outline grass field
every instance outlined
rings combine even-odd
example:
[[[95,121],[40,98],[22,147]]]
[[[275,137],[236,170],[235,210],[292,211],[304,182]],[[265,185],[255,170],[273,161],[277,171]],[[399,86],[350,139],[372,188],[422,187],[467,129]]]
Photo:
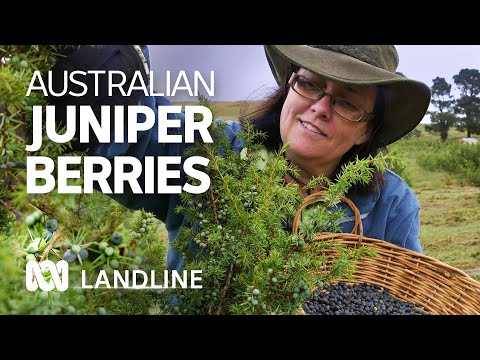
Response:
[[[477,277],[478,271],[472,271],[480,268],[480,188],[465,184],[453,174],[425,170],[418,162],[418,156],[424,153],[425,146],[421,146],[429,142],[440,142],[439,136],[425,131],[425,125],[421,124],[416,129],[420,131],[420,136],[401,140],[391,146],[406,161],[408,174],[412,180],[412,188],[417,195],[421,206],[420,218],[421,222],[420,240],[424,248],[424,253],[463,270],[467,270]],[[466,136],[466,134],[451,129],[447,142],[452,142]]]
[[[466,271],[476,278],[480,278],[480,188],[464,184],[452,174],[426,170],[418,162],[419,155],[424,154],[430,143],[440,143],[439,135],[426,132],[425,125],[421,124],[417,128],[420,136],[403,139],[390,146],[390,152],[392,150],[402,158],[407,165],[404,176],[409,178],[412,188],[417,195],[421,206],[420,218],[421,222],[420,238],[425,254],[445,262],[453,266]],[[242,102],[220,102],[214,104],[214,115],[225,120],[237,119]],[[466,136],[466,134],[452,129],[446,142],[452,142]]]

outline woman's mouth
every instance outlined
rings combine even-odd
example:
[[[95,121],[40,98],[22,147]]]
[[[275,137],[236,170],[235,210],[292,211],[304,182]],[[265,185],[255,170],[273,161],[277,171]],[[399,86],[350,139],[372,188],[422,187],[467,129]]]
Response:
[[[327,137],[328,136],[316,127],[309,123],[305,122],[301,120],[300,121],[301,123],[303,127],[304,127],[310,131],[325,137]]]

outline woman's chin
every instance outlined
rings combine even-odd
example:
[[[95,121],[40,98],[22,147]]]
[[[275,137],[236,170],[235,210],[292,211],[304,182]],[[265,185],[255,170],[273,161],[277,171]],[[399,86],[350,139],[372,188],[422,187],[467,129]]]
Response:
[[[291,144],[292,145],[287,148],[287,153],[288,153],[294,157],[292,158],[307,159],[311,159],[317,157],[323,152],[321,148],[322,147],[314,147],[310,146],[305,143],[298,143],[296,142]]]

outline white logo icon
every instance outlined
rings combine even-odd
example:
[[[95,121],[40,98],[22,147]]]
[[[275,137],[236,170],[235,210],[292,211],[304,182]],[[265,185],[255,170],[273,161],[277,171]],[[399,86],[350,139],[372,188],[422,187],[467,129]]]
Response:
[[[55,287],[62,292],[68,288],[68,263],[64,260],[59,260],[56,264],[49,260],[45,260],[40,264],[33,259],[26,264],[26,288],[30,291],[35,291],[39,288],[44,291],[52,291]],[[51,275],[51,279],[47,282],[44,278],[44,273],[47,268]],[[59,277],[61,273],[62,278]]]

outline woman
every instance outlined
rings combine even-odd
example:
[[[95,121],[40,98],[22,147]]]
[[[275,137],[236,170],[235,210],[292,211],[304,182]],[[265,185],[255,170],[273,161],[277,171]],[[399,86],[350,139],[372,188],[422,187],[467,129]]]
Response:
[[[286,181],[297,181],[301,186],[314,176],[323,175],[333,178],[343,165],[357,156],[361,158],[376,154],[380,149],[402,137],[416,127],[426,113],[430,100],[430,90],[426,85],[395,73],[398,63],[398,55],[393,45],[273,45],[265,47],[267,58],[280,89],[266,101],[262,111],[255,114],[254,124],[256,128],[270,134],[264,143],[270,149],[277,150],[281,143],[289,143],[285,156],[298,170],[300,176],[296,179],[290,176]],[[421,252],[421,246],[418,238],[419,228],[419,204],[413,192],[402,179],[391,171],[387,171],[383,174],[377,172],[369,185],[352,189],[347,195],[360,210],[365,236],[384,240],[402,247]],[[174,212],[175,207],[180,204],[180,196],[175,194],[142,195],[127,193],[113,196],[116,200],[132,209],[143,208],[154,213],[166,226],[170,245],[177,238],[180,228],[187,225],[184,217]],[[186,144],[159,144],[155,141],[156,125],[148,132],[144,132],[138,144],[91,144],[89,154],[112,158],[116,156],[135,156],[140,159],[146,156],[177,156],[183,153]],[[103,49],[102,67],[112,69],[109,65],[129,63],[118,58],[124,53],[126,59],[135,55],[131,49],[124,47],[108,60]],[[228,122],[227,134],[235,150],[241,151],[243,143],[236,135],[241,128],[241,122]],[[183,266],[180,254],[169,245],[167,256],[167,268],[180,270]],[[139,96],[139,104],[149,106],[156,112],[156,106],[170,104],[164,97]],[[352,211],[346,208],[346,217],[340,221],[343,232],[351,232],[354,218]],[[67,58],[68,68],[77,67],[82,63],[82,55]],[[171,185],[183,185],[185,178],[183,171],[180,179],[172,181]],[[62,104],[70,104],[72,99],[63,98]],[[113,97],[105,100],[110,103],[118,103]],[[134,95],[129,99],[130,103],[137,101]],[[148,53],[144,47],[143,55],[148,59]],[[139,179],[140,184],[144,182],[143,173]],[[92,53],[88,55],[91,64]],[[88,103],[92,99],[82,99]]]
[[[358,157],[363,158],[376,154],[386,146],[401,138],[415,128],[426,113],[430,100],[430,91],[427,85],[407,78],[401,74],[395,73],[399,60],[395,47],[390,45],[273,45],[265,47],[268,61],[280,89],[267,100],[266,105],[254,118],[256,128],[271,134],[265,144],[271,149],[278,149],[279,144],[288,142],[287,159],[296,167],[300,174],[298,179],[290,179],[304,186],[313,176],[324,175],[333,179],[340,170],[342,165]],[[399,176],[390,171],[384,173],[376,172],[370,184],[353,188],[347,195],[360,210],[365,236],[381,239],[418,252],[423,251],[418,238],[419,230],[419,205],[414,193]],[[353,212],[343,204],[347,214],[340,224],[344,232],[352,232],[354,218]]]

